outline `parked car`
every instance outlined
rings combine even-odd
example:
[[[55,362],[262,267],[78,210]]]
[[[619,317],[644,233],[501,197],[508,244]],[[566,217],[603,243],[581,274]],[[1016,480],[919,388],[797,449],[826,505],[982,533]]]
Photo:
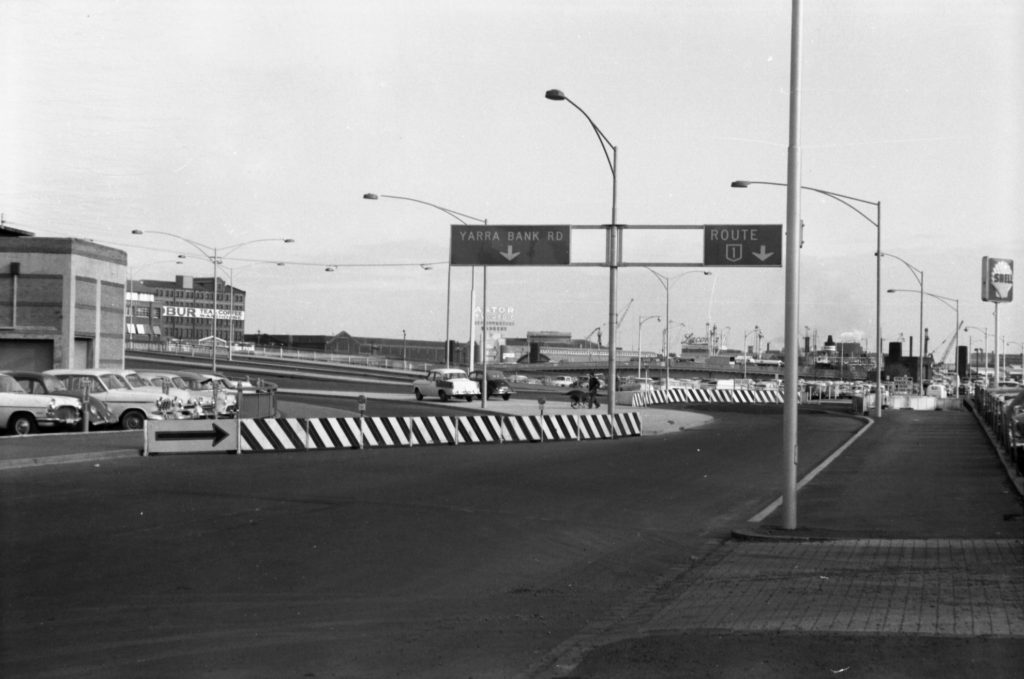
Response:
[[[453,397],[460,397],[470,401],[481,395],[479,385],[468,377],[464,370],[456,368],[436,368],[429,371],[425,377],[417,379],[413,382],[413,391],[416,399],[421,400],[425,397],[437,397],[444,401],[448,401]]]
[[[495,370],[487,370],[487,386],[486,393],[488,398],[499,396],[504,400],[508,400],[514,392],[505,376],[501,371]],[[482,392],[482,384],[484,375],[482,370],[473,370],[469,375],[469,379],[473,380]]]
[[[87,387],[90,394],[103,401],[110,409],[122,429],[141,429],[147,419],[160,420],[167,419],[164,412],[169,410],[170,400],[162,394],[131,389],[123,377],[110,370],[96,369],[54,369],[43,372],[59,377],[72,391],[80,392]]]
[[[195,406],[185,406],[194,416],[204,416],[213,409],[212,393],[209,397],[202,393],[197,393],[183,377],[176,373],[156,371],[138,371],[138,375],[151,385],[160,388],[162,393],[182,395],[187,393],[187,398],[195,402]]]
[[[548,386],[563,387],[572,387],[577,386],[577,382],[576,378],[566,375],[562,375],[560,376],[556,376],[545,378],[545,382]]]
[[[34,394],[48,394],[72,397],[81,402],[82,394],[71,391],[60,378],[46,373],[26,371],[4,371],[9,375],[14,378],[27,393]],[[106,404],[91,394],[88,399],[89,424],[90,428],[97,428],[117,424],[117,419]]]
[[[205,416],[232,417],[237,413],[237,390],[229,385],[225,379],[216,375],[186,371],[177,373],[178,377],[184,382],[189,390],[199,400]]]
[[[75,427],[82,421],[82,405],[79,399],[67,396],[27,393],[12,376],[0,373],[0,424],[8,433],[23,435],[37,432],[40,426],[47,427]]]
[[[165,396],[171,399],[170,407],[163,406],[172,413],[173,417],[177,419],[194,419],[202,416],[202,410],[197,398],[186,389],[173,385],[156,385],[146,379],[136,371],[124,369],[111,371],[122,377],[131,389],[148,392]]]

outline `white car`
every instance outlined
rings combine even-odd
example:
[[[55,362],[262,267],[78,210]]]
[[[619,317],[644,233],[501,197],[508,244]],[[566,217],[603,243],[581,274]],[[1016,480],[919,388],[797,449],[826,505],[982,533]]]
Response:
[[[578,383],[576,378],[566,375],[562,375],[560,376],[551,377],[545,379],[545,383],[550,386],[561,387],[572,387],[577,386]]]
[[[197,418],[202,416],[202,410],[197,398],[187,390],[174,385],[157,385],[149,381],[134,370],[123,369],[111,371],[122,377],[132,390],[144,391],[168,397],[171,401],[170,407],[164,409],[171,411],[172,418],[179,419]]]
[[[175,373],[151,371],[138,371],[138,376],[144,379],[149,384],[160,389],[161,393],[175,396],[183,401],[183,408],[188,411],[192,417],[199,417],[213,410],[213,400],[193,389],[183,377]],[[137,386],[130,377],[126,376],[132,386]]]
[[[478,383],[470,379],[464,370],[456,368],[437,368],[429,371],[425,377],[413,381],[413,391],[416,399],[421,400],[425,397],[438,397],[443,401],[448,401],[452,398],[464,398],[468,401],[472,401],[474,397],[479,398],[481,394]]]
[[[23,435],[37,432],[40,425],[47,426],[76,427],[82,420],[82,404],[79,399],[68,396],[27,393],[11,375],[0,374],[0,429],[5,429],[11,434]]]
[[[170,400],[162,394],[157,394],[150,391],[140,391],[131,389],[125,379],[112,370],[94,369],[53,369],[44,372],[59,377],[71,391],[80,392],[88,387],[89,394],[104,402],[118,421],[122,429],[141,429],[146,419],[163,420]]]

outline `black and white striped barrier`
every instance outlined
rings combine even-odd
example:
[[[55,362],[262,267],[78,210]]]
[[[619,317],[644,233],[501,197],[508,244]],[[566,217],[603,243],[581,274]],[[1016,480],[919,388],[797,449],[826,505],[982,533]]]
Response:
[[[573,441],[642,436],[642,420],[638,412],[616,414],[520,416],[487,415],[458,417],[273,418],[240,420],[233,424],[238,426],[237,452],[244,453],[446,445],[551,441]],[[154,449],[151,452],[171,452]]]
[[[655,404],[678,403],[728,403],[751,404],[780,404],[784,401],[782,392],[778,390],[726,389],[705,389],[676,388],[667,390],[644,391],[635,393],[632,400],[633,407],[641,407]]]

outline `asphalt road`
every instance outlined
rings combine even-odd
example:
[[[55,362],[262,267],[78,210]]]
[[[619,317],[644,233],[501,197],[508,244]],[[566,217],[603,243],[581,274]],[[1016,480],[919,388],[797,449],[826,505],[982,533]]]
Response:
[[[525,677],[553,648],[596,621],[616,618],[642,603],[668,570],[711,549],[777,494],[781,419],[777,412],[718,414],[713,424],[680,433],[629,440],[256,455],[186,455],[128,458],[5,471],[0,475],[2,611],[0,674],[5,677]],[[806,470],[858,428],[856,419],[827,415],[801,417],[802,466]]]

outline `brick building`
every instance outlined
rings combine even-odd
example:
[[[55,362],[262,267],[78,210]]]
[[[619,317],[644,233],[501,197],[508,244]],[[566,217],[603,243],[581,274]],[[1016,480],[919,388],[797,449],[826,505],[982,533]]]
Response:
[[[221,279],[217,279],[216,306],[217,322],[214,334],[214,278],[208,277],[176,276],[173,281],[133,280],[128,283],[129,304],[126,313],[126,331],[130,340],[134,342],[177,340],[194,343],[215,335],[222,340],[238,342],[243,341],[246,295],[244,290],[233,288]]]
[[[123,368],[125,277],[127,257],[125,252],[89,241],[71,238],[39,238],[30,233],[0,226],[0,369],[44,370],[52,368]]]

